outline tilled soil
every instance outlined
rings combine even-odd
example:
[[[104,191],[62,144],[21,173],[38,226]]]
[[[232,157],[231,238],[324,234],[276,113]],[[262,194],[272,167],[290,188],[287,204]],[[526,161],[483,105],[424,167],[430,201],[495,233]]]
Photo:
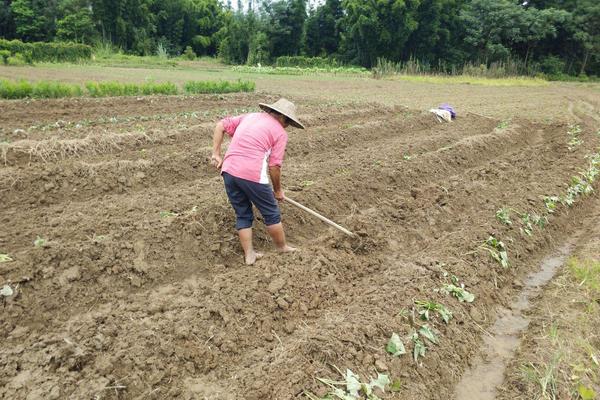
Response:
[[[365,379],[383,371],[402,384],[398,392],[379,394],[384,398],[423,399],[449,398],[485,327],[494,320],[496,304],[507,304],[530,264],[585,216],[586,200],[548,215],[549,225],[530,236],[521,233],[518,222],[506,227],[493,217],[500,207],[545,215],[544,196],[564,194],[571,178],[588,163],[584,156],[596,150],[598,122],[587,114],[578,115],[583,145],[567,149],[569,121],[545,123],[514,118],[510,123],[466,112],[452,123],[439,124],[431,114],[394,105],[305,102],[299,104],[306,131],[291,130],[282,180],[288,196],[314,208],[358,234],[352,240],[287,204],[281,206],[289,240],[301,250],[289,255],[274,254],[259,217],[255,234],[257,247],[268,254],[254,266],[244,266],[233,226],[235,220],[218,173],[208,165],[212,128],[220,117],[256,109],[256,104],[276,97],[245,95],[3,102],[0,120],[0,250],[15,260],[0,264],[0,285],[9,283],[16,293],[3,300],[0,354],[0,392],[2,398],[25,399],[92,398],[104,399],[197,398],[224,399],[287,399],[301,397],[304,389],[323,396],[325,387],[314,378],[338,378],[335,368],[349,368]],[[409,354],[394,358],[384,351],[392,331],[399,333],[411,353],[410,334],[423,323],[414,317],[414,300],[434,300],[447,306],[455,315],[447,325],[434,318],[428,324],[440,335],[439,345],[429,344],[427,354],[415,362]],[[506,242],[512,266],[503,270],[480,245],[492,234]],[[473,304],[461,303],[437,290],[449,281],[453,274],[477,297]],[[32,244],[38,236],[47,240],[42,246]]]

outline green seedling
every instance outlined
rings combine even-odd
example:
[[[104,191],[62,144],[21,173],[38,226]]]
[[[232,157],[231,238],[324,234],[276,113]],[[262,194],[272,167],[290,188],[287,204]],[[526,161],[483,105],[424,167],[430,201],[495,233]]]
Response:
[[[557,202],[561,199],[557,196],[545,196],[543,200],[547,211],[549,213],[554,213],[556,209]]]
[[[47,243],[47,240],[39,236],[37,236],[33,243],[35,247],[45,247]]]
[[[490,236],[486,241],[483,246],[488,251],[492,258],[500,264],[504,268],[508,268],[510,265],[507,253],[506,247],[502,241],[500,241],[493,236]]]
[[[420,357],[424,357],[426,353],[427,349],[427,348],[424,343],[420,338],[418,333],[414,332],[411,339],[412,339],[414,345],[413,354],[413,358],[415,362],[418,362],[418,358]]]
[[[509,119],[501,121],[497,126],[497,129],[501,130],[507,128],[510,124],[510,119]]]
[[[512,221],[510,219],[510,212],[509,208],[505,207],[503,207],[496,211],[496,219],[497,219],[501,222],[506,225],[512,225]]]
[[[14,293],[13,289],[9,286],[11,285],[4,285],[0,291],[0,296],[7,297],[9,297],[13,295]]]
[[[303,187],[307,187],[311,186],[316,182],[309,180],[304,180],[306,181],[302,181],[301,184]]]
[[[457,286],[453,284],[447,284],[440,290],[443,292],[451,295],[456,298],[460,302],[464,302],[471,303],[475,300],[475,295],[471,293],[464,289],[464,285]]]
[[[523,226],[524,227],[520,228],[522,233],[526,234],[527,236],[531,236],[533,231],[532,218],[530,214],[528,213],[524,213],[520,215],[520,216]]]
[[[408,161],[410,161],[412,158],[413,157],[408,154],[404,154],[403,156],[403,160]]]
[[[175,217],[179,215],[178,214],[172,211],[161,211],[159,214],[161,218]]]
[[[400,380],[399,379],[395,379],[390,386],[390,391],[393,392],[400,392],[402,389],[402,384]]]
[[[583,141],[579,136],[582,131],[580,126],[576,124],[572,125],[571,124],[567,133],[569,137],[569,142],[568,140],[567,146],[569,151],[573,151],[576,147],[582,145]]]
[[[443,321],[447,324],[452,317],[452,313],[443,305],[432,301],[420,301],[416,300],[415,303],[418,309],[419,314],[421,319],[425,321],[429,321],[432,313],[437,313],[441,317]]]
[[[347,369],[345,375],[338,369],[344,380],[338,381],[322,378],[317,378],[318,381],[326,385],[330,388],[330,392],[321,398],[309,392],[303,392],[310,400],[330,400],[336,398],[342,400],[354,400],[366,398],[368,400],[381,400],[374,392],[375,387],[385,392],[385,387],[391,383],[388,375],[379,373],[376,379],[372,379],[367,383],[361,382],[360,377],[352,372],[351,370]]]
[[[438,339],[436,334],[430,329],[428,325],[424,325],[419,328],[418,332],[420,336],[424,337],[431,342],[435,344],[438,344]]]
[[[394,332],[391,337],[386,347],[386,351],[395,357],[405,354],[406,352],[404,345],[398,334]]]
[[[548,222],[548,218],[545,216],[542,217],[534,213],[532,215],[531,213],[531,218],[532,222],[536,225],[541,229],[542,229],[546,226]]]
[[[0,253],[0,263],[9,262],[15,261],[7,254],[1,253]]]

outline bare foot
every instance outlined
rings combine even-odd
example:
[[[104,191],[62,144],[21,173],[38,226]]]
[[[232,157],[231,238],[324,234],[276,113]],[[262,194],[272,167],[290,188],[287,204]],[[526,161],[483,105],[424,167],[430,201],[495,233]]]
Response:
[[[282,253],[286,253],[293,252],[297,251],[297,248],[287,245],[282,248],[279,248],[278,251]]]
[[[246,265],[252,265],[259,259],[263,257],[263,253],[257,252],[252,251],[251,253],[245,256],[245,261]]]

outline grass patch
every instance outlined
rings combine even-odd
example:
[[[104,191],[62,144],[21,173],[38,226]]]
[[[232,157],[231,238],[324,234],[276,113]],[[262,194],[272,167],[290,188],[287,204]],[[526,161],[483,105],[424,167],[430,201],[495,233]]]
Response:
[[[255,83],[251,81],[246,81],[238,80],[237,82],[221,81],[189,81],[184,84],[184,89],[186,93],[191,94],[222,93],[243,92],[253,92],[255,89]]]
[[[584,287],[597,295],[600,295],[600,261],[588,260],[580,260],[576,258],[571,258],[568,262],[568,267],[572,275],[578,282],[579,286]]]
[[[274,75],[308,75],[331,74],[367,76],[371,73],[367,69],[358,67],[336,67],[326,68],[314,67],[310,68],[290,67],[253,66],[235,66],[230,69],[235,72]]]
[[[24,80],[16,81],[0,80],[0,98],[8,99],[35,98],[51,98],[74,97],[82,95],[82,89],[77,85],[51,81],[42,81],[31,83]]]
[[[84,96],[97,97],[120,96],[161,95],[174,95],[184,93],[193,94],[216,93],[251,92],[255,90],[255,83],[251,81],[240,81],[235,82],[223,81],[190,81],[185,84],[183,91],[175,84],[170,82],[125,83],[113,81],[99,82],[86,82],[84,88],[78,85],[52,81],[46,81],[30,82],[23,80],[16,81],[0,80],[0,98],[7,99],[40,98],[58,98]]]
[[[178,89],[176,85],[170,82],[158,83],[148,83],[138,84],[114,82],[87,82],[85,85],[89,95],[93,97],[122,96],[151,95],[157,94],[170,95],[178,94]]]
[[[497,78],[491,78],[477,77],[465,75],[457,76],[427,75],[399,75],[393,78],[406,81],[420,83],[447,84],[467,84],[487,86],[539,86],[548,86],[549,82],[539,78],[519,77]]]

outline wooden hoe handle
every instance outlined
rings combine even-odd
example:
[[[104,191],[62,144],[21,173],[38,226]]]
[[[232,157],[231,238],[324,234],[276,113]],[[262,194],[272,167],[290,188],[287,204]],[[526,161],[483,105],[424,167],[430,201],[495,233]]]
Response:
[[[339,225],[320,214],[285,196],[285,201],[296,207],[301,209],[305,211],[319,219],[329,225],[339,230],[349,236],[354,237],[355,234],[343,227]]]

